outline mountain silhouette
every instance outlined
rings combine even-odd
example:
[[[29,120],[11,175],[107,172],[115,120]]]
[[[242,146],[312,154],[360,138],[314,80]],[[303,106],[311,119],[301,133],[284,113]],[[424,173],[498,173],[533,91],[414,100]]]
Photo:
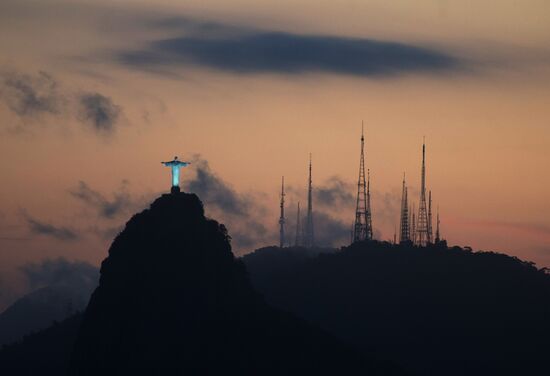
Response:
[[[54,321],[53,325],[45,329],[23,336],[23,338],[17,342],[2,346],[0,353],[0,374],[13,376],[18,375],[32,376],[37,375],[58,376],[66,374],[68,366],[82,318],[82,313],[77,313],[60,322]]]
[[[72,357],[69,375],[126,374],[130,372],[210,374],[263,375],[323,374],[367,372],[388,374],[392,368],[381,364],[368,364],[349,346],[343,344],[332,336],[296,317],[270,307],[252,287],[243,263],[231,253],[230,238],[225,227],[214,220],[205,217],[202,204],[196,195],[174,192],[160,197],[146,210],[132,217],[110,247],[108,257],[102,262],[100,281],[85,312]]]
[[[86,292],[81,286],[74,287],[70,286],[57,285],[44,287],[25,295],[16,301],[0,314],[0,346],[14,342],[31,333],[48,327],[55,321],[61,321],[78,311],[84,310],[87,304],[91,292],[89,288]]]
[[[239,260],[232,255],[229,233],[222,224],[205,217],[202,204],[196,195],[175,192],[160,196],[147,210],[133,216],[113,242],[101,267],[99,285],[92,295],[87,310],[0,349],[0,375],[107,375],[136,373],[159,374],[185,373],[195,375],[279,375],[336,374],[403,375],[403,369],[419,375],[540,375],[546,372],[550,333],[550,276],[530,263],[505,255],[489,252],[477,252],[441,244],[424,248],[380,242],[359,242],[341,249],[263,248]]]
[[[489,252],[475,252],[457,247],[447,248],[444,244],[423,248],[372,241],[356,243],[337,252],[312,257],[299,248],[263,248],[243,257],[253,283],[270,304],[295,314],[366,351],[397,362],[403,367],[419,375],[538,375],[547,373],[550,348],[550,275],[531,264],[510,256]]]
[[[46,259],[39,263],[30,263],[23,265],[20,269],[33,290],[18,299],[0,314],[0,346],[14,342],[31,333],[48,327],[55,321],[61,321],[79,311],[83,311],[87,305],[91,294],[97,285],[99,274],[99,269],[90,264],[83,262],[72,262],[62,258]]]

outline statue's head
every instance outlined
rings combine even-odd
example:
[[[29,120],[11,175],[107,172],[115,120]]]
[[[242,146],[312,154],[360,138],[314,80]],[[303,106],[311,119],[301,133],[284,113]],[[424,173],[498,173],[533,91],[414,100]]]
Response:
[[[179,158],[176,156],[175,155],[174,160],[177,160]]]

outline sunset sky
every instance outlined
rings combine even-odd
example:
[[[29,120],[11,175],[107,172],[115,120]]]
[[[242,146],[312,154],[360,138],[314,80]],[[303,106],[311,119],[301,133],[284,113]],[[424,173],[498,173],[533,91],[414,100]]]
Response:
[[[315,220],[319,244],[346,245],[353,219],[362,120],[365,125],[366,165],[370,170],[373,195],[373,225],[377,239],[390,240],[398,223],[402,175],[406,173],[410,199],[418,203],[422,140],[425,135],[427,148],[427,184],[440,211],[442,236],[451,244],[502,252],[536,263],[540,267],[550,267],[550,24],[550,2],[543,0],[514,1],[510,0],[281,1],[47,1],[3,0],[0,4],[0,310],[26,289],[19,271],[21,265],[59,256],[100,265],[114,236],[131,215],[170,188],[170,171],[159,163],[177,156],[194,164],[182,170],[183,190],[199,193],[208,214],[227,224],[237,256],[277,241],[280,179],[285,175],[289,237],[293,240],[297,201],[305,207],[308,157],[312,152]]]

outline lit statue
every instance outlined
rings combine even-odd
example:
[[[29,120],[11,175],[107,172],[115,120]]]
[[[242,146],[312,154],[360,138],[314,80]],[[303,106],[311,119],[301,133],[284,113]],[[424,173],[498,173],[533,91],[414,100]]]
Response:
[[[160,162],[166,166],[171,167],[172,175],[172,187],[178,187],[179,189],[179,175],[180,169],[181,167],[185,167],[191,163],[189,162],[185,162],[179,161],[177,155],[176,157],[175,155],[174,160],[167,162]]]

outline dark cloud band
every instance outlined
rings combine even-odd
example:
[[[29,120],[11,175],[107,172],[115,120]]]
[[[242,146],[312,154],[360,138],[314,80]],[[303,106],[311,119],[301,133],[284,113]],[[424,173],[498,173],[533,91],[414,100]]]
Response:
[[[268,32],[243,30],[239,33],[217,33],[200,36],[195,33],[180,37],[154,41],[141,50],[120,52],[115,58],[129,66],[154,70],[164,67],[191,64],[241,74],[266,73],[297,74],[318,72],[359,76],[390,76],[409,72],[424,71],[440,71],[458,67],[458,62],[452,57],[436,50],[407,44],[366,39],[328,36],[303,35],[281,32]]]

